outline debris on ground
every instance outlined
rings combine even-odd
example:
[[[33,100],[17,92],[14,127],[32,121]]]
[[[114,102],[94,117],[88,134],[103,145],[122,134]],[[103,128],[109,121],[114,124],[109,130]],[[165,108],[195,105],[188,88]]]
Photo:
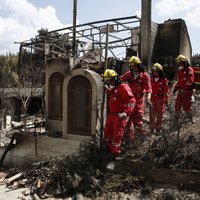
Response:
[[[95,199],[99,200],[108,199],[158,199],[200,199],[199,190],[199,182],[194,180],[195,185],[189,184],[189,179],[187,184],[181,182],[185,176],[194,172],[200,173],[200,168],[199,145],[200,139],[199,134],[196,128],[192,129],[190,127],[182,133],[178,141],[176,132],[168,133],[167,132],[162,135],[151,135],[141,142],[139,138],[135,138],[134,142],[125,147],[121,158],[117,159],[115,164],[111,170],[105,168],[110,162],[103,153],[99,150],[96,138],[82,144],[77,155],[69,156],[65,156],[54,158],[49,158],[49,162],[38,162],[31,165],[18,168],[12,168],[5,174],[2,173],[0,178],[1,182],[0,184],[4,184],[12,190],[21,187],[30,188],[30,191],[24,192],[23,196],[26,196],[25,193],[31,196],[35,199],[45,199],[64,198],[68,197],[72,199]],[[180,172],[175,171],[167,171],[167,173],[174,173],[179,175],[178,179],[179,183],[175,181],[170,182],[170,175],[167,180],[165,177],[166,173],[165,169],[170,170],[180,170]],[[144,163],[142,168],[140,165],[141,162],[147,163],[147,168]],[[135,170],[132,161],[137,164]],[[139,169],[140,173],[133,173]],[[179,173],[186,172],[186,174],[181,174],[181,178]],[[163,183],[161,179],[165,179]]]
[[[200,119],[194,124],[187,122],[181,125],[179,130],[169,130],[165,129],[160,133],[149,134],[144,140],[136,136],[132,143],[124,140],[122,145],[123,153],[114,162],[105,150],[99,149],[98,144],[98,140],[95,138],[81,144],[78,154],[70,156],[49,157],[49,161],[41,161],[27,166],[11,168],[0,168],[0,185],[3,185],[11,191],[21,188],[26,188],[18,198],[26,200],[29,196],[33,199],[59,199],[110,200],[116,199],[147,200],[169,200],[178,199],[182,200],[189,199],[193,200],[200,199],[200,149],[199,145],[200,141],[200,132],[198,126]],[[56,137],[61,137],[63,133],[47,133],[51,136]]]

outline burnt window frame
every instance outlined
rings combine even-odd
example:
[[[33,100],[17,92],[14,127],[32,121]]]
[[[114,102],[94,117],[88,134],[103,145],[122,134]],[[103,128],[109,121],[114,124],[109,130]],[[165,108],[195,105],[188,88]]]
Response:
[[[62,121],[63,119],[63,86],[64,78],[63,74],[62,74],[58,72],[54,72],[49,78],[49,87],[48,102],[49,102],[48,106],[49,113],[48,111],[48,116],[50,120],[57,120]],[[56,108],[54,107],[57,106],[60,105],[59,110],[61,111],[59,112],[55,112]],[[60,94],[57,96],[56,89],[56,87],[59,87]],[[56,99],[55,97],[56,95]],[[59,96],[59,98],[57,97]]]

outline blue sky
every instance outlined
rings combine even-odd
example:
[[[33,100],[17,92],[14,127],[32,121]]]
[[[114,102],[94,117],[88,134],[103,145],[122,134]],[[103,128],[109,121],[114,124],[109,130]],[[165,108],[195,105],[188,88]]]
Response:
[[[50,31],[51,30],[57,29],[72,25],[73,13],[73,0],[0,0],[0,54],[8,52],[15,53],[19,50],[19,45],[13,42],[20,42],[31,38],[35,36],[40,28],[46,28]],[[199,40],[200,26],[200,0],[152,0],[152,20],[158,23],[162,23],[170,18],[172,19],[183,18],[186,22],[190,36],[193,52],[193,54],[200,53],[200,44]],[[77,8],[77,23],[81,24],[84,23],[111,18],[124,17],[134,15],[140,16],[141,12],[141,0],[77,0],[78,3]]]

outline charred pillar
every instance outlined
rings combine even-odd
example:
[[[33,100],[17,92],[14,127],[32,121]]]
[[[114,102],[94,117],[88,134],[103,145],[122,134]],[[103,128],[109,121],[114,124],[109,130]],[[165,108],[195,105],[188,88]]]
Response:
[[[151,0],[142,0],[142,9],[141,26],[141,39],[140,37],[141,44],[141,55],[140,55],[143,62],[145,66],[149,67],[151,62]]]

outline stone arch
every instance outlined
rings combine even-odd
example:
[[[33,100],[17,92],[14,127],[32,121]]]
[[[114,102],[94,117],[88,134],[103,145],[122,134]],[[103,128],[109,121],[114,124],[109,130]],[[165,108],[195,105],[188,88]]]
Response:
[[[62,132],[63,130],[63,122],[61,119],[61,117],[58,117],[58,119],[53,119],[50,117],[49,119],[49,109],[51,108],[49,104],[49,98],[47,98],[51,95],[48,93],[52,92],[49,90],[49,84],[50,76],[51,78],[54,73],[59,73],[62,77],[63,75],[63,81],[66,76],[70,71],[70,67],[68,59],[52,59],[47,61],[45,80],[46,80],[45,85],[45,110],[46,116],[45,114],[46,120],[46,129],[49,131],[58,132]],[[59,106],[62,107],[62,113],[63,111],[63,103]],[[63,88],[59,87],[63,94]],[[61,98],[60,101],[61,102]],[[63,116],[62,117],[63,119]]]
[[[97,130],[98,118],[99,106],[101,103],[102,93],[103,89],[102,85],[101,76],[93,71],[85,69],[75,69],[70,72],[66,77],[63,84],[63,137],[67,138],[70,135],[78,135],[91,136],[96,134]],[[82,112],[79,117],[75,116],[78,110],[82,105]],[[76,108],[70,107],[74,97],[77,98],[74,105],[78,107]],[[70,123],[74,123],[75,118],[76,119],[80,120],[74,124],[68,124]],[[81,94],[77,94],[75,90],[79,90]],[[81,105],[77,105],[77,102],[81,102]],[[70,113],[74,111],[76,113]],[[81,119],[82,116],[85,119]]]
[[[91,115],[92,95],[92,87],[90,81],[85,77],[81,75],[77,75],[73,77],[69,80],[67,91],[67,120],[68,127],[67,125],[67,131],[69,134],[88,135],[90,136],[91,132]]]

